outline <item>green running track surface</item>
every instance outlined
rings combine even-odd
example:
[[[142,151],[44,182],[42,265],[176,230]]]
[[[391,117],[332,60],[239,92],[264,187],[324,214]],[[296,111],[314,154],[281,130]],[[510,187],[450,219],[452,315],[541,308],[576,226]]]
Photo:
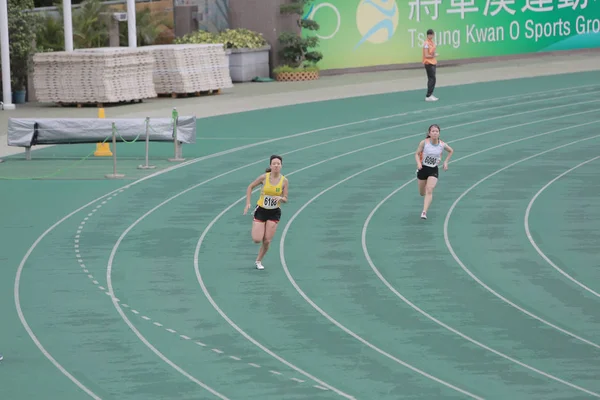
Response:
[[[157,170],[138,170],[145,144],[118,144],[119,170],[127,176],[119,181],[103,179],[112,169],[111,159],[89,157],[75,167],[68,167],[95,149],[89,145],[56,146],[35,151],[31,162],[14,155],[0,165],[2,180],[2,267],[0,271],[0,354],[0,398],[5,399],[294,399],[586,399],[600,396],[600,223],[600,131],[600,73],[596,72],[439,88],[437,104],[423,103],[420,92],[395,93],[262,110],[199,120],[198,144],[182,148],[189,163],[169,171],[173,146],[151,143],[151,161]],[[245,186],[263,172],[272,153],[282,154],[291,193],[262,272],[253,268],[258,247],[250,239],[251,215],[243,216]],[[455,150],[448,172],[442,172],[426,222],[419,218],[423,200],[416,189],[414,151],[431,123],[441,124],[442,136]],[[205,158],[201,157],[267,140],[271,142]]]

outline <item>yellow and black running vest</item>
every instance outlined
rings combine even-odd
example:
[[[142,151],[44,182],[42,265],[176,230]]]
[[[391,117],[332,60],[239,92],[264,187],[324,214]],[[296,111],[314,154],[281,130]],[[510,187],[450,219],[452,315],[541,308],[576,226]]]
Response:
[[[272,185],[270,181],[270,173],[265,173],[265,181],[262,188],[260,197],[257,202],[257,205],[265,209],[275,209],[280,207],[280,203],[272,198],[274,197],[282,195],[282,190],[285,179],[284,175],[280,175],[279,181],[276,185]]]

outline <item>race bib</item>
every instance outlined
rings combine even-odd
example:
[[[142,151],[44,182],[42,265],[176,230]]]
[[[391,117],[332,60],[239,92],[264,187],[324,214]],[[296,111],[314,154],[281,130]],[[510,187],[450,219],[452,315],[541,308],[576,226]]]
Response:
[[[439,161],[438,158],[430,156],[426,156],[423,160],[422,165],[427,165],[425,166],[433,167],[437,166]]]
[[[263,205],[262,207],[266,209],[274,209],[278,207],[278,201],[272,197],[270,196],[265,196],[264,198]]]

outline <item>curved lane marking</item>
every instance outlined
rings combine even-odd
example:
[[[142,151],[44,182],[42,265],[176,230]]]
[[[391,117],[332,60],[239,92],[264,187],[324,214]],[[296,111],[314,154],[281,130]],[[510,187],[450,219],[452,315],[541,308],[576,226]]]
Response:
[[[522,307],[509,300],[491,288],[477,277],[468,269],[457,255],[452,247],[449,239],[448,230],[449,221],[453,211],[462,198],[484,181],[509,168],[520,163],[540,156],[556,150],[599,137],[600,135],[596,135],[583,139],[579,140],[544,151],[543,151],[510,164],[481,179],[461,194],[455,201],[450,208],[446,216],[444,223],[444,241],[453,258],[466,273],[481,286],[498,298],[513,307],[532,318],[571,337],[598,349],[600,349],[600,345],[577,335],[562,328],[534,314]],[[591,123],[581,124],[578,126],[588,125],[593,123],[597,123],[600,121],[592,121]]]
[[[128,325],[132,327],[131,321],[126,316],[119,305],[113,290],[111,281],[114,257],[120,244],[127,234],[140,222],[155,211],[169,202],[200,186],[247,167],[264,161],[259,160],[220,174],[188,188],[167,199],[144,214],[125,230],[117,241],[111,253],[107,267],[107,284],[109,288],[108,292],[113,300],[113,304]],[[534,113],[541,111],[572,106],[582,104],[594,103],[600,100],[592,100],[578,103],[573,103],[531,110],[474,121],[446,127],[445,130],[513,116]],[[293,365],[272,352],[261,344],[257,342],[243,331],[220,310],[208,292],[209,291],[205,291],[206,296],[213,306],[229,324],[247,339],[267,353],[286,365],[289,366]],[[296,172],[351,154],[371,148],[395,142],[422,135],[423,134],[415,134],[415,135],[398,138],[383,142],[339,155],[301,169]],[[339,138],[293,150],[282,155],[284,155],[319,146],[325,144],[349,139],[353,137],[359,136],[390,129],[390,127],[387,127],[361,133],[350,136]],[[327,384],[321,381],[304,371],[296,367],[296,371],[320,383],[320,385],[327,387],[339,394],[343,396],[350,396]],[[147,343],[153,352],[161,358],[165,356],[156,352],[159,352],[148,342],[143,337],[137,329],[133,332],[146,344]],[[469,137],[476,137],[485,134],[509,129],[520,126],[528,125],[535,122],[526,123],[507,128],[502,128],[485,133],[481,133]],[[201,276],[197,269],[197,276],[204,291],[205,287],[201,281]],[[399,126],[409,125],[422,122],[420,121],[396,125]],[[203,238],[199,242],[197,249],[199,251]],[[215,222],[223,214],[221,214],[212,222]],[[182,372],[178,366],[174,366],[178,371]],[[211,226],[210,224],[205,231],[207,233]],[[503,106],[492,108],[505,108]],[[577,114],[588,113],[586,112],[577,113]]]
[[[119,193],[128,188],[160,175],[203,161],[237,152],[246,149],[278,141],[284,141],[289,139],[314,133],[390,118],[434,111],[445,108],[459,107],[472,104],[478,104],[516,98],[531,98],[535,95],[569,93],[572,89],[595,87],[600,85],[582,85],[571,87],[535,92],[524,94],[493,98],[433,108],[429,109],[389,115],[321,128],[307,131],[237,147],[184,162],[153,173],[112,191],[91,201],[68,214],[51,226],[38,237],[26,252],[17,269],[14,286],[14,297],[16,310],[21,323],[34,343],[45,357],[65,376],[92,398],[99,399],[96,395],[71,374],[46,350],[32,330],[26,320],[20,302],[20,282],[23,269],[30,255],[44,238],[57,227],[74,215],[109,196]],[[573,95],[580,95],[579,92]]]
[[[531,244],[542,258],[551,266],[561,274],[574,283],[595,296],[600,298],[600,294],[574,278],[551,261],[542,250],[538,247],[531,234],[529,226],[529,217],[532,206],[540,194],[556,181],[574,170],[598,159],[600,156],[598,156],[581,163],[557,176],[540,189],[530,201],[526,209],[524,220],[524,225],[527,238]]]
[[[290,219],[284,228],[280,242],[280,258],[284,271],[290,282],[296,290],[304,299],[309,304],[322,315],[345,332],[370,348],[390,359],[426,377],[452,389],[475,398],[479,397],[427,373],[397,358],[372,344],[343,325],[324,311],[305,294],[296,282],[290,272],[285,259],[285,239],[291,225],[296,217],[315,200],[324,194],[343,183],[357,176],[386,164],[414,154],[414,151],[385,161],[367,168],[352,175],[328,187],[306,202]],[[599,120],[551,131],[544,134],[553,133],[572,128],[600,122]],[[514,141],[515,142],[531,139],[532,136]],[[465,137],[452,142],[469,139],[471,137]],[[592,110],[591,112],[596,112],[599,110]]]
[[[413,178],[386,196],[381,202],[376,205],[368,216],[364,223],[361,236],[363,252],[368,263],[373,271],[386,287],[405,303],[424,316],[439,325],[476,345],[512,362],[546,377],[566,385],[594,396],[600,396],[596,393],[588,390],[547,373],[513,358],[482,343],[472,338],[439,320],[417,306],[407,298],[397,291],[393,285],[391,285],[375,265],[369,254],[366,240],[366,236],[369,223],[379,208],[393,196],[410,184],[416,180]],[[509,142],[479,151],[470,154],[449,162],[451,163],[458,162],[458,161],[520,141],[532,139],[549,133],[543,133],[515,141]]]
[[[229,318],[220,308],[216,303],[206,288],[199,270],[199,254],[201,246],[208,232],[212,227],[223,215],[237,204],[245,199],[245,195],[226,208],[212,220],[202,233],[197,245],[194,257],[194,266],[198,281],[205,295],[215,310],[235,329],[243,336],[268,354],[289,366],[287,361],[282,359],[251,337]],[[579,115],[598,111],[596,110],[590,110],[551,118],[547,118],[543,120],[533,121],[513,126],[501,128],[486,132],[473,135],[460,140],[467,139],[506,130],[550,120],[562,118],[568,116]],[[319,165],[329,161],[365,150],[369,148],[380,146],[395,141],[403,140],[409,137],[403,137],[352,151],[336,156],[330,158],[289,173],[288,176]],[[166,203],[195,188],[191,187],[177,194],[148,212],[148,215]],[[295,370],[314,380],[314,377],[301,370],[297,369]],[[461,124],[456,126],[446,127],[445,130],[465,125]],[[134,223],[134,225],[147,216],[143,215],[139,220]],[[524,113],[535,112],[533,111],[528,111]],[[508,114],[506,117],[513,116]],[[219,176],[211,179],[212,180],[221,176]],[[498,119],[496,117],[491,119]]]

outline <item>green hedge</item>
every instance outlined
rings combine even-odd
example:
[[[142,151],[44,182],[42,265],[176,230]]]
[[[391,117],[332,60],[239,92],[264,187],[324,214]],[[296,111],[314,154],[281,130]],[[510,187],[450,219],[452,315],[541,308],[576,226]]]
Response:
[[[253,49],[265,47],[268,43],[261,33],[239,28],[241,29],[228,29],[219,33],[214,33],[206,31],[198,31],[191,33],[179,38],[175,39],[174,43],[179,44],[211,44],[222,43],[226,49],[237,49],[246,48]]]

